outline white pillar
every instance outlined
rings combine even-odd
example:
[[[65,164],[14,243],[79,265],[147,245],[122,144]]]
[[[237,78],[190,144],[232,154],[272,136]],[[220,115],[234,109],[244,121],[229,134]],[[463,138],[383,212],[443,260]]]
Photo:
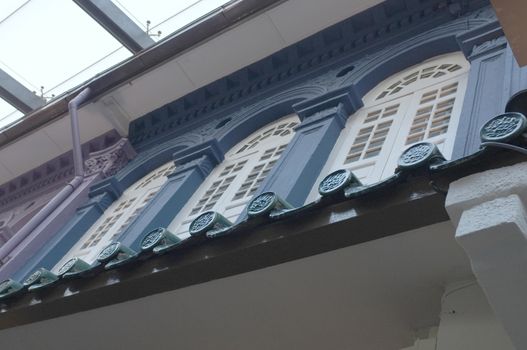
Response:
[[[450,186],[446,202],[446,208],[452,221],[456,227],[456,239],[466,252],[470,259],[473,271],[480,285],[483,289],[497,317],[502,323],[506,331],[517,349],[527,349],[527,333],[524,328],[527,323],[527,220],[525,206],[527,202],[527,162],[511,166],[487,171],[469,176],[454,182]]]

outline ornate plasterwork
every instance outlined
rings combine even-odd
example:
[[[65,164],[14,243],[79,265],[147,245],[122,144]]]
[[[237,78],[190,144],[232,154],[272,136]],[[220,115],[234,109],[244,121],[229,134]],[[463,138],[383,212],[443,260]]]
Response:
[[[319,193],[322,195],[326,195],[331,194],[343,189],[351,180],[351,174],[348,170],[341,169],[334,172],[328,175],[320,182],[319,187]]]
[[[493,11],[488,8],[480,10],[483,2],[474,1],[468,2],[455,0],[448,6],[442,6],[443,1],[433,0],[418,5],[407,3],[403,10],[396,10],[382,3],[387,16],[382,18],[372,15],[370,20],[367,13],[361,14],[360,19],[353,17],[324,30],[296,44],[290,46],[262,60],[166,105],[131,123],[130,128],[131,143],[139,148],[149,148],[155,145],[160,136],[172,133],[179,135],[189,131],[189,127],[199,121],[209,120],[215,114],[219,120],[226,117],[226,110],[241,104],[247,105],[251,98],[259,97],[279,87],[282,91],[298,85],[298,81],[303,78],[301,85],[318,86],[324,93],[344,84],[352,77],[358,77],[355,61],[359,58],[363,61],[376,50],[375,45],[380,41],[399,35],[423,25],[427,34],[409,35],[408,39],[419,37],[415,42],[430,40],[431,37],[465,32],[475,27],[496,21]],[[450,21],[455,23],[455,27],[436,29],[442,27],[438,25],[438,18],[446,22]],[[430,33],[430,27],[425,25],[428,18],[434,18],[436,33]],[[314,71],[323,69],[327,74],[313,76]],[[204,132],[206,138],[212,130],[206,128],[198,133]],[[459,8],[455,14],[451,8]],[[453,21],[453,16],[462,17]],[[411,40],[406,45],[412,46]],[[477,9],[473,14],[468,12]]]
[[[504,36],[500,36],[500,37],[487,41],[479,45],[474,46],[470,55],[471,58],[478,56],[482,54],[499,48],[504,47],[507,45],[507,41],[505,37]]]
[[[495,117],[487,122],[482,128],[480,133],[482,141],[485,142],[491,141],[506,142],[515,138],[522,134],[527,127],[527,119],[523,114],[517,113],[506,113]]]
[[[89,158],[85,162],[85,176],[90,176],[96,174],[100,174],[101,179],[114,175],[123,167],[135,156],[135,152],[126,138],[123,138],[110,147],[98,152],[91,153]]]

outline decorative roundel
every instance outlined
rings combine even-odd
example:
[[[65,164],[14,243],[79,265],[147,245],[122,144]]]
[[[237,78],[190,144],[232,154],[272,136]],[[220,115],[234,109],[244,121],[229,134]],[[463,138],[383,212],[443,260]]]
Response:
[[[118,254],[120,247],[120,243],[118,242],[113,242],[115,243],[111,243],[104,248],[103,249],[99,254],[97,258],[98,262],[104,262],[112,258]]]
[[[527,127],[527,119],[523,114],[515,112],[510,112],[499,115],[493,118],[483,125],[480,134],[482,142],[494,141],[501,142],[507,142],[517,137],[525,131]]]
[[[192,222],[189,229],[189,233],[192,235],[198,235],[204,232],[212,226],[216,218],[216,213],[212,211],[209,211],[202,214],[192,221]]]
[[[39,269],[34,272],[24,281],[24,285],[28,286],[33,284],[38,281],[41,277],[42,275],[42,271]]]
[[[416,144],[405,150],[399,159],[398,163],[399,169],[411,169],[419,167],[423,165],[429,164],[429,161],[436,156],[442,157],[436,145],[431,143],[424,142]]]
[[[158,244],[160,240],[164,237],[164,232],[166,231],[162,228],[158,228],[149,232],[143,239],[141,243],[141,249],[143,250],[147,250],[152,248]]]
[[[344,169],[340,169],[329,174],[320,182],[318,190],[321,195],[327,195],[335,193],[341,190],[349,184],[352,178],[352,175],[350,171]]]
[[[276,202],[276,194],[272,192],[265,192],[256,197],[252,200],[248,206],[247,211],[249,216],[254,216],[261,215],[268,212],[268,211],[272,210]]]
[[[60,276],[70,271],[71,268],[75,265],[79,258],[75,257],[66,262],[62,265],[58,272],[59,277]]]
[[[8,279],[1,282],[0,283],[0,293],[1,293],[7,290],[11,286],[12,280]]]

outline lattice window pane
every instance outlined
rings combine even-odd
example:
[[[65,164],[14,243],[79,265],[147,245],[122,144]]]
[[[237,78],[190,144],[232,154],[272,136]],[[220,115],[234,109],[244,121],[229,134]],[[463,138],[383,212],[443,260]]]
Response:
[[[401,79],[390,85],[384,90],[377,95],[376,100],[380,100],[387,97],[398,94],[400,92],[406,89],[413,84],[426,79],[436,79],[457,71],[462,69],[461,65],[453,63],[447,63],[449,64],[433,65],[427,66],[423,68],[417,70],[410,74],[406,75]]]
[[[381,108],[368,113],[364,119],[363,126],[358,132],[348,152],[344,161],[344,164],[349,164],[364,159],[372,158],[378,156],[382,149],[393,122],[393,118],[397,113],[400,106],[399,104],[393,104]]]
[[[425,140],[436,143],[446,157],[450,155],[461,109],[461,100],[464,94],[469,65],[462,53],[458,52],[431,59],[397,74],[380,83],[363,98],[364,107],[350,117],[316,183],[320,182],[324,176],[335,170],[345,168],[351,170],[364,184],[371,184],[393,174],[397,166],[397,160],[403,150],[411,144]],[[315,200],[319,195],[314,187],[307,201]]]
[[[286,148],[294,133],[294,129],[299,123],[297,116],[288,116],[260,130],[235,146],[225,155],[225,159],[209,176],[204,183],[169,226],[175,232],[179,234],[185,234],[188,230],[189,223],[200,214],[208,210],[213,210],[223,213],[229,220],[235,220],[251,197],[262,183]]]
[[[431,138],[442,135],[447,133],[458,90],[458,81],[450,82],[439,88],[423,93],[419,103],[419,108],[416,113],[406,140],[406,145],[412,144],[418,142]]]
[[[57,265],[57,269],[66,261],[75,256],[79,256],[91,262],[102,246],[119,237],[134,220],[138,217],[148,204],[156,195],[161,187],[166,181],[166,176],[173,172],[175,166],[172,161],[156,169],[142,178],[131,186],[105,211],[103,215],[86,233],[83,237]]]

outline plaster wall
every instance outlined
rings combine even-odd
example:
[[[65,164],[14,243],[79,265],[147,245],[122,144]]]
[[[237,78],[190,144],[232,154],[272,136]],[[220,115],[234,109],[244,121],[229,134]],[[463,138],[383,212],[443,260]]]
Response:
[[[438,326],[416,331],[416,340],[413,346],[404,348],[400,350],[465,350],[469,349],[488,350],[511,350],[515,349],[502,325],[496,318],[480,286],[474,280],[453,283],[446,286],[445,291],[441,299],[441,311],[439,315],[440,322]]]
[[[440,317],[440,323],[437,336],[437,344],[435,349],[440,350],[465,350],[469,349],[488,350],[511,350],[515,349],[500,323],[496,318],[482,290],[475,281],[453,284],[447,287],[446,291],[442,299],[442,307]]]

